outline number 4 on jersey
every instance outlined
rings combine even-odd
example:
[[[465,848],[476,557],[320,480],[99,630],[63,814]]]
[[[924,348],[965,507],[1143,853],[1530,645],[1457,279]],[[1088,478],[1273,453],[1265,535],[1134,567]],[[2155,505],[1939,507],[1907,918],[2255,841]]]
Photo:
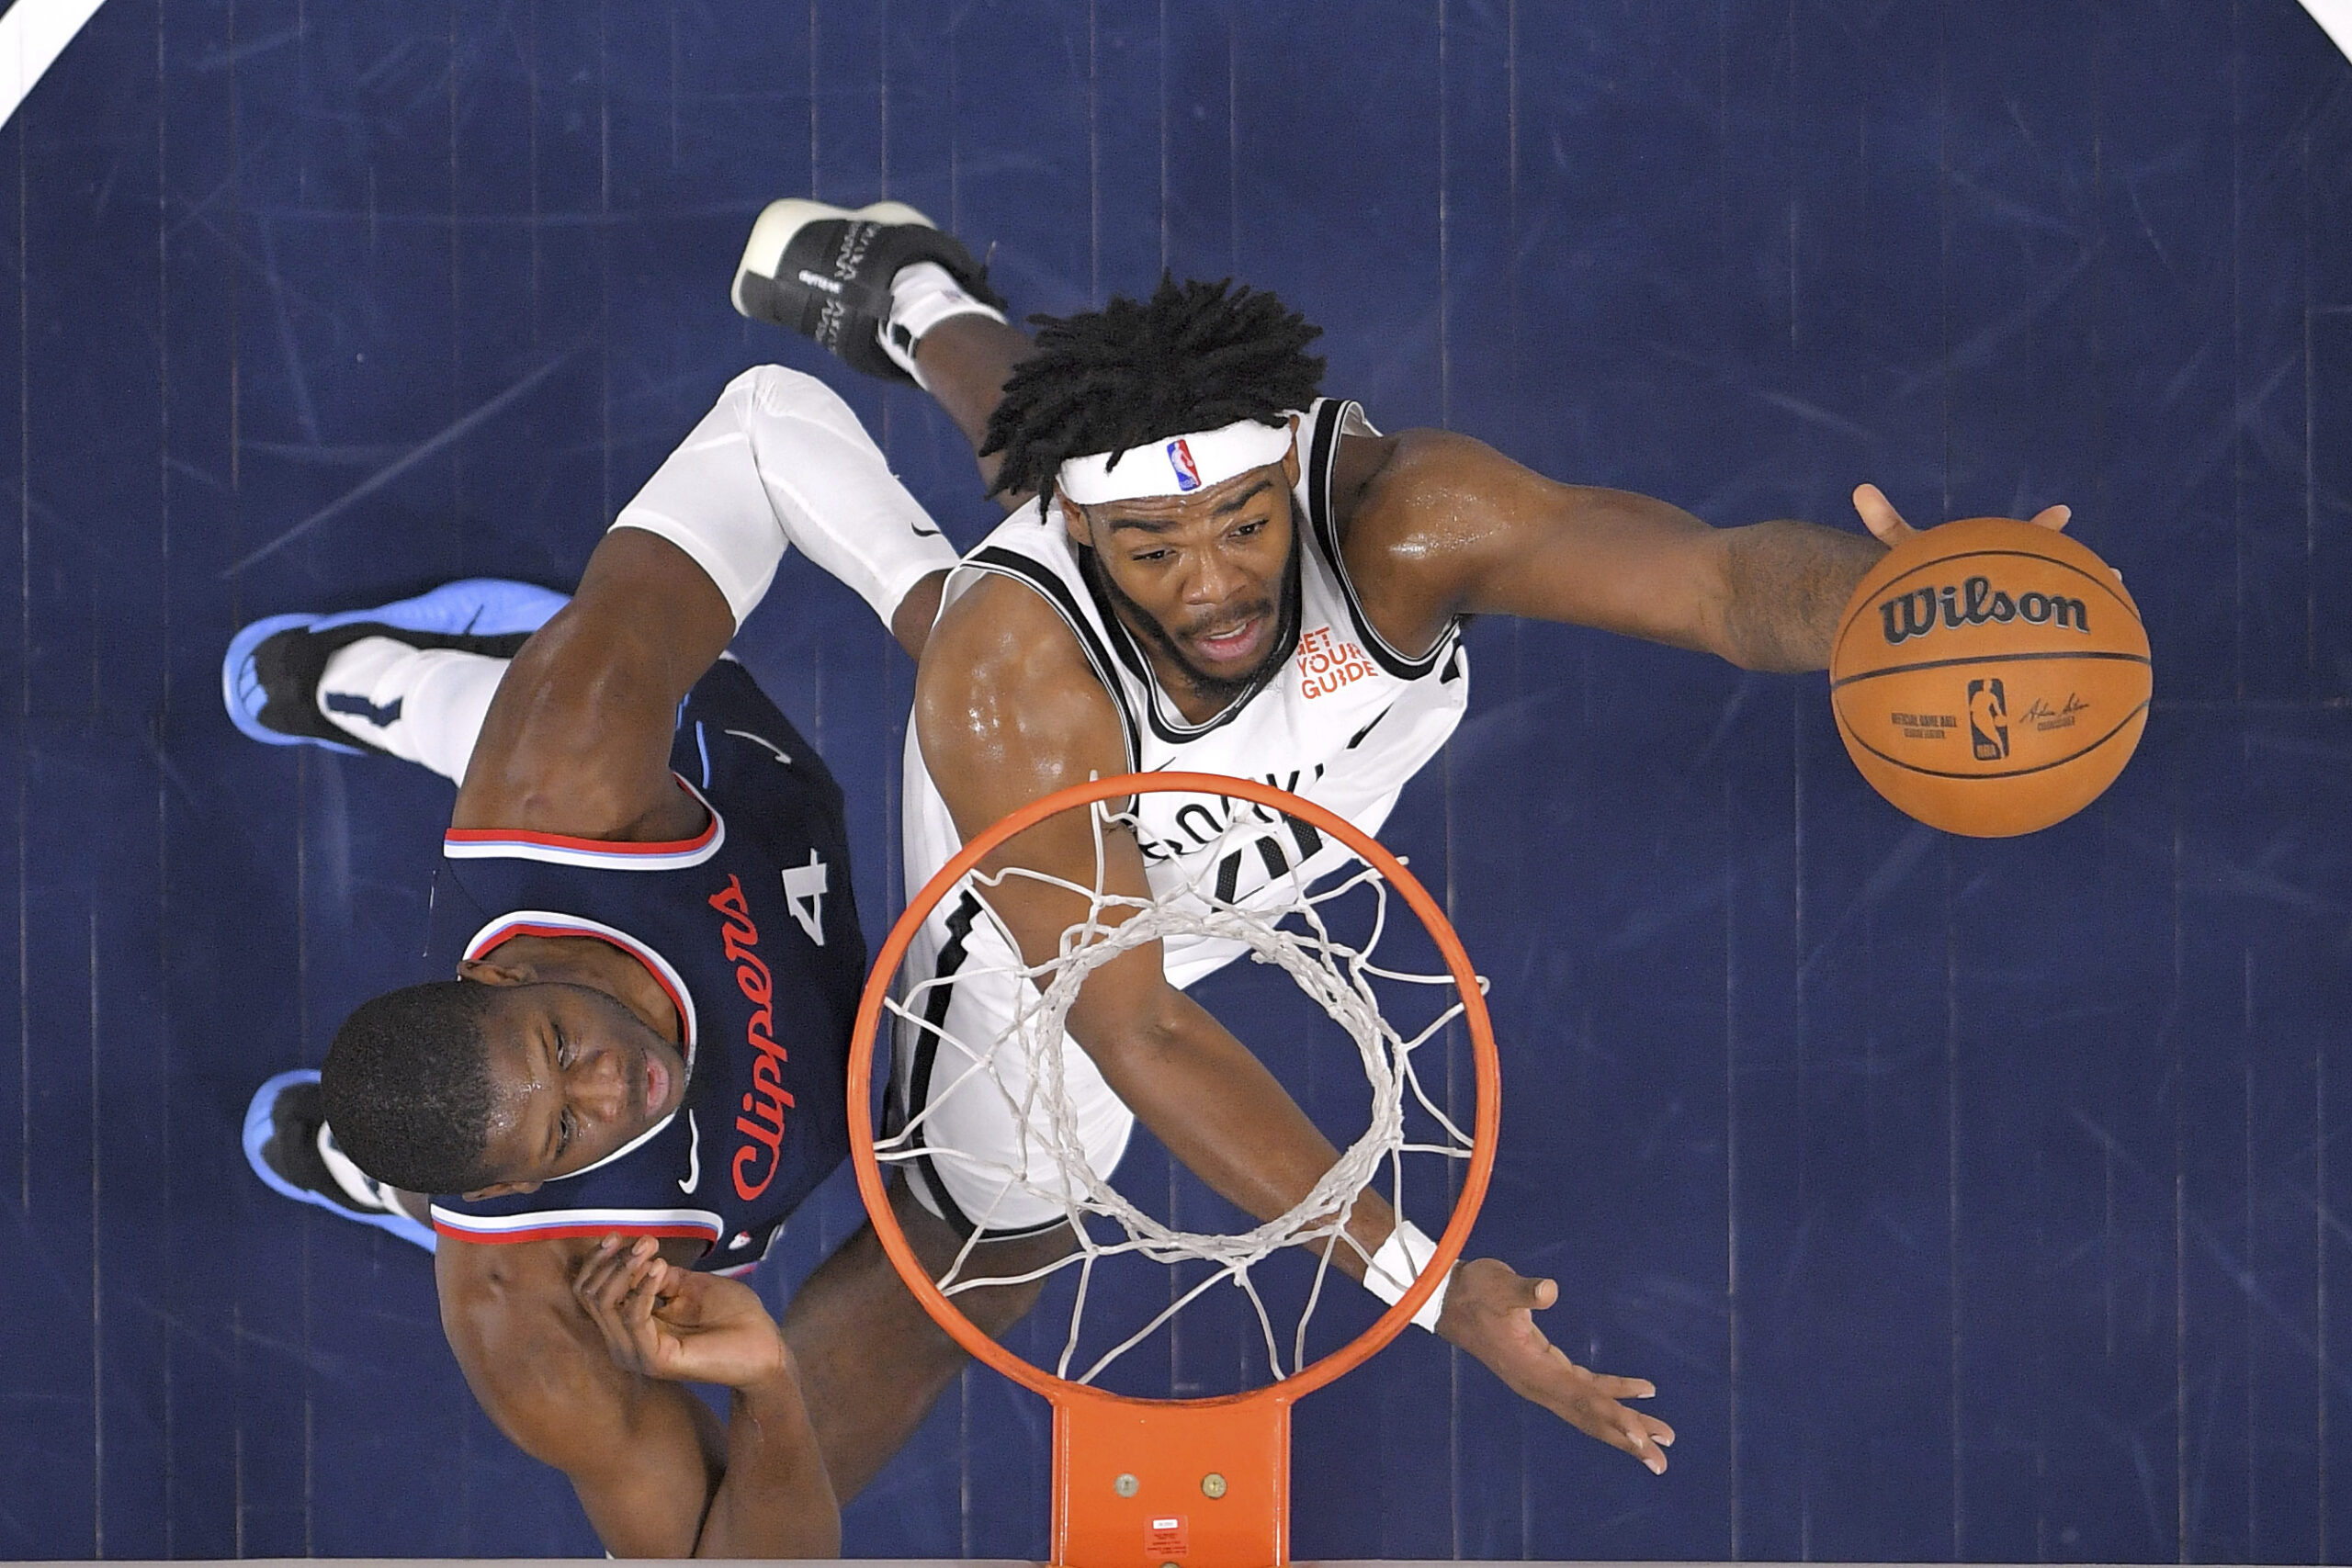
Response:
[[[820,946],[825,942],[822,923],[822,900],[829,888],[829,867],[812,849],[808,865],[785,867],[782,871],[782,882],[789,910],[813,943]]]

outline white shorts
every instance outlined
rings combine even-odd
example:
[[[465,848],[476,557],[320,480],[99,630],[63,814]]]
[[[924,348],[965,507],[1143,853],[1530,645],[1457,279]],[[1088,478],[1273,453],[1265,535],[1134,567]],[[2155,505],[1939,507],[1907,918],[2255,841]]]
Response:
[[[1069,1218],[1062,1166],[1050,1151],[1060,1143],[1080,1153],[1095,1176],[1108,1179],[1126,1148],[1136,1120],[1081,1047],[1066,1033],[1060,1036],[1059,1112],[1033,1081],[1027,1052],[1012,1034],[1040,1000],[1002,928],[969,891],[957,891],[931,913],[900,969],[905,1004],[923,1023],[897,1020],[890,1128],[914,1127],[910,1144],[927,1150],[904,1162],[918,1201],[964,1234],[1017,1235],[1044,1230]]]

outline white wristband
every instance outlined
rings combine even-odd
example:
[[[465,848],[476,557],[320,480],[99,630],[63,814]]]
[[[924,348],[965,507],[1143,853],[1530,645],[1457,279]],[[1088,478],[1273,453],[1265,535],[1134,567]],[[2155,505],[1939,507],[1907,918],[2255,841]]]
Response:
[[[1415,1224],[1400,1218],[1380,1247],[1372,1255],[1363,1283],[1380,1301],[1392,1305],[1401,1299],[1437,1251],[1435,1243]],[[1441,1315],[1450,1282],[1450,1271],[1412,1318],[1417,1326],[1434,1332]]]

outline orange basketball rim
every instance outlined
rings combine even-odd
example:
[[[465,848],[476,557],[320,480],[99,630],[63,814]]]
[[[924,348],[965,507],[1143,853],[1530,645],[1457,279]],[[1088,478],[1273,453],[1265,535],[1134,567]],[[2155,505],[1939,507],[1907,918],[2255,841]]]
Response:
[[[968,843],[914,896],[876,956],[857,1014],[848,1070],[852,1155],[862,1199],[888,1257],[930,1315],[971,1355],[1049,1401],[1054,1416],[1050,1561],[1063,1568],[1275,1568],[1289,1562],[1290,1408],[1294,1402],[1359,1366],[1404,1329],[1450,1269],[1465,1244],[1491,1177],[1499,1122],[1499,1068],[1490,1022],[1475,969],[1442,909],[1400,861],[1354,825],[1310,801],[1256,781],[1196,773],[1114,775],[1059,790],[1008,816]],[[1476,1105],[1472,1150],[1452,1215],[1419,1280],[1356,1339],[1279,1381],[1243,1393],[1200,1399],[1149,1399],[1114,1393],[1049,1373],[1004,1349],[974,1325],[929,1276],[893,1215],[876,1145],[870,1088],[889,988],[922,923],[948,892],[1004,842],[1059,812],[1156,791],[1222,795],[1282,812],[1347,845],[1392,886],[1431,932],[1456,988],[1474,1055]]]

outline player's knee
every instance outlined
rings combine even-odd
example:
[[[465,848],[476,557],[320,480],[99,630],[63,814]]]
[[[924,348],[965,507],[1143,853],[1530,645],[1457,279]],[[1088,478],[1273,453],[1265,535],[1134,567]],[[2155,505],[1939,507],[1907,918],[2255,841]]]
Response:
[[[766,417],[807,420],[835,431],[865,437],[864,428],[845,400],[830,387],[811,376],[777,365],[762,365],[745,371],[729,383],[724,397],[741,400],[748,411]]]

